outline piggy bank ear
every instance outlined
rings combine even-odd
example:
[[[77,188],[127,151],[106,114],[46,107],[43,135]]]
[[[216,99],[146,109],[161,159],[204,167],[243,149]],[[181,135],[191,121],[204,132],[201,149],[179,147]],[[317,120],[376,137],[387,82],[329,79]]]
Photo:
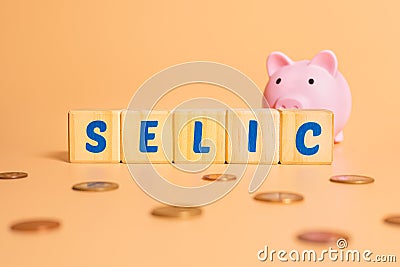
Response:
[[[283,53],[279,52],[273,52],[268,56],[267,63],[267,68],[269,75],[270,76],[271,76],[279,69],[285,66],[290,65],[294,62],[287,56]]]
[[[333,76],[335,76],[337,72],[338,66],[338,64],[336,56],[332,51],[328,50],[324,50],[319,53],[313,58],[309,64],[312,65],[316,65],[321,67],[325,69]]]

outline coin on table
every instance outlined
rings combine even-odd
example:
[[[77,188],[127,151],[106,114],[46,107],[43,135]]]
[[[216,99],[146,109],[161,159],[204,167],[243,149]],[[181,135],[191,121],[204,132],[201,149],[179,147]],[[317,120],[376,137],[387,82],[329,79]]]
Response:
[[[278,203],[288,204],[301,201],[305,198],[301,195],[296,193],[288,192],[264,192],[256,195],[255,195],[254,199],[260,201]]]
[[[216,181],[232,181],[237,179],[237,177],[235,175],[231,174],[207,174],[202,177],[203,180]]]
[[[98,192],[109,191],[117,189],[119,187],[117,183],[100,181],[92,181],[90,182],[86,182],[80,183],[73,185],[72,189],[75,190],[79,191]]]
[[[52,230],[60,227],[60,222],[56,220],[41,219],[39,220],[31,220],[19,222],[12,225],[10,226],[11,230],[15,231],[26,232],[30,232],[41,231]]]
[[[336,176],[332,176],[330,179],[331,182],[349,184],[366,184],[373,183],[374,181],[374,179],[370,177],[361,175],[334,175]]]
[[[384,219],[385,222],[390,224],[399,225],[400,225],[400,215],[396,215],[394,216],[390,216]]]
[[[201,209],[197,208],[173,207],[175,206],[168,206],[164,207],[159,207],[154,209],[151,213],[152,215],[161,217],[178,218],[189,218],[201,215],[202,211]]]
[[[341,233],[336,232],[324,231],[308,231],[310,232],[305,232],[299,235],[298,236],[299,239],[303,241],[311,242],[316,243],[336,243],[339,239],[343,240],[343,239],[347,241],[348,240],[348,236]]]
[[[25,178],[29,175],[27,173],[23,172],[4,172],[0,173],[0,179],[16,179]]]

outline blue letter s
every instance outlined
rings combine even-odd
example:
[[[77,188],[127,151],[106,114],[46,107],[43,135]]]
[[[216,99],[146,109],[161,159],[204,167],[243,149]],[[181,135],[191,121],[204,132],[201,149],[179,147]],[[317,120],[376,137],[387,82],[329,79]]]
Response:
[[[87,136],[92,140],[97,142],[97,143],[96,147],[88,143],[86,143],[86,150],[92,153],[99,153],[103,151],[106,147],[106,139],[102,136],[94,132],[95,128],[99,128],[100,132],[105,132],[107,128],[107,124],[103,121],[97,120],[89,123],[86,129]]]

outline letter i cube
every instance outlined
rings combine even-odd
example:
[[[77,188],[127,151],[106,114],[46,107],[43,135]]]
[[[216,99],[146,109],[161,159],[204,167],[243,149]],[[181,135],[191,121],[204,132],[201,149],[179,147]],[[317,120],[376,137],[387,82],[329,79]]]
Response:
[[[123,163],[165,163],[172,162],[172,114],[168,111],[157,111],[135,110],[127,110],[122,112],[121,117],[121,123],[122,127],[121,134],[121,158]]]
[[[202,164],[221,163],[225,163],[225,118],[226,110],[176,110],[173,115],[174,145],[174,163],[197,163]]]
[[[69,162],[88,162],[120,163],[120,111],[116,110],[100,110],[96,111],[84,110],[71,110],[68,115],[68,123],[69,133],[68,137],[69,143]]]
[[[283,164],[331,164],[333,157],[333,118],[333,112],[326,110],[310,110],[285,109],[280,110],[281,118],[281,130],[280,143],[281,147],[280,154],[280,162]]]
[[[270,109],[265,108],[261,109],[233,109],[227,111],[227,117],[226,156],[227,163],[272,164],[277,164],[279,159],[279,124],[280,118],[279,112],[275,109]]]

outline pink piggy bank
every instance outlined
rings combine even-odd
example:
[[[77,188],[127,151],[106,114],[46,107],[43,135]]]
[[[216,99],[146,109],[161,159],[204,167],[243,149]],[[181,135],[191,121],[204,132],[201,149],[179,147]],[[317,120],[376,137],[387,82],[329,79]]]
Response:
[[[267,60],[267,68],[269,75],[269,79],[264,92],[264,97],[269,107],[279,109],[291,108],[306,109],[324,109],[331,110],[334,114],[334,125],[335,143],[343,141],[343,129],[349,118],[352,104],[351,95],[348,84],[343,76],[338,70],[338,64],[336,56],[332,51],[327,50],[319,52],[311,61],[307,60],[294,62],[287,56],[280,52],[274,52],[270,54]],[[265,103],[263,107],[268,107]]]

